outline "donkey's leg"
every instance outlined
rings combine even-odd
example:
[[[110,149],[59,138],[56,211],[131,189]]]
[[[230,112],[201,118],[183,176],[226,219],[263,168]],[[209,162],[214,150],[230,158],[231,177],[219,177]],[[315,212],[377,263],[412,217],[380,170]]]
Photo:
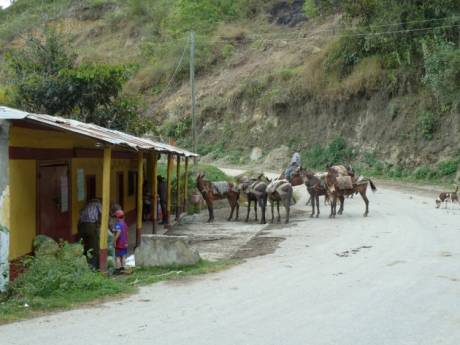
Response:
[[[230,197],[228,197],[228,201],[230,205],[231,209],[230,216],[228,217],[228,221],[231,221],[232,220],[234,211],[236,206],[235,205],[235,201]]]
[[[208,222],[209,224],[212,220],[213,216],[213,203],[211,198],[208,194],[204,194],[203,196],[205,199],[206,204],[208,209],[208,216],[209,214]]]
[[[245,220],[245,222],[248,222],[249,220],[250,210],[251,204],[251,200],[248,196],[248,203],[247,212],[247,216]]]
[[[317,194],[315,195],[316,203],[316,210],[317,208],[316,218],[318,218],[320,214],[320,210],[319,205],[320,205],[319,200],[319,194]]]
[[[313,201],[312,198],[311,193],[309,197],[309,198],[306,203],[306,206],[310,205]]]
[[[308,193],[310,194],[310,198],[309,199],[311,202],[312,210],[312,214],[311,212],[310,218],[313,218],[315,213],[315,208],[316,198],[314,193]]]
[[[271,221],[272,225],[274,222],[274,208],[275,204],[274,206],[275,201],[274,200],[270,200],[271,208]]]
[[[369,212],[369,201],[366,195],[366,190],[362,191],[360,191],[360,194],[364,201],[366,206],[366,211],[365,209],[364,217],[367,217]]]
[[[330,218],[334,218],[335,217],[336,205],[337,198],[334,194],[330,200],[331,210]]]
[[[239,218],[239,209],[240,205],[239,204],[239,200],[237,200],[236,205],[236,216],[235,220],[238,220]]]
[[[276,201],[277,209],[277,222],[279,223],[281,222],[280,211],[280,200],[278,200]]]
[[[292,197],[290,194],[284,201],[284,205],[286,212],[286,218],[285,222],[286,224],[289,223],[290,213],[291,196]]]
[[[339,198],[340,203],[340,207],[338,213],[340,215],[342,215],[344,206],[344,199],[345,201],[344,195],[341,195]]]
[[[260,224],[265,224],[266,222],[266,210],[267,200],[267,196],[266,196],[259,199],[259,205],[261,209],[261,217]]]
[[[256,221],[258,221],[258,214],[257,210],[259,199],[256,199],[254,203],[255,220]]]

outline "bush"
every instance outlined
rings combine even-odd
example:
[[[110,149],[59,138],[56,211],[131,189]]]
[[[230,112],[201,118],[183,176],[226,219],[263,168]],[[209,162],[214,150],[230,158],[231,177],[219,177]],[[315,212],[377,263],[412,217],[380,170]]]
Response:
[[[91,269],[88,265],[80,244],[69,244],[64,242],[59,245],[59,248],[55,255],[38,255],[35,257],[29,257],[25,260],[26,270],[10,287],[9,293],[12,297],[22,301],[26,301],[33,306],[35,300],[51,297],[64,297],[69,293],[85,292],[98,290],[116,292],[121,292],[123,288],[116,283]]]
[[[432,111],[425,111],[421,113],[420,113],[418,117],[418,126],[421,133],[423,137],[427,140],[431,140],[436,129],[437,125],[437,118]]]
[[[425,165],[418,167],[414,172],[414,177],[417,179],[426,179],[430,177],[431,171],[429,167]]]
[[[320,145],[316,145],[310,150],[301,152],[302,159],[305,166],[309,168],[313,168],[324,169],[326,165],[343,164],[347,164],[353,160],[354,154],[353,150],[347,146],[345,140],[341,137],[335,137],[328,145],[324,147]]]
[[[438,39],[431,42],[425,42],[423,46],[424,50],[424,57],[425,75],[423,80],[431,89],[433,94],[445,105],[454,104],[459,102],[460,86],[460,49],[456,47],[456,44],[444,40]]]
[[[459,164],[459,160],[447,160],[440,162],[437,166],[437,170],[440,176],[447,176],[455,174],[457,172]]]

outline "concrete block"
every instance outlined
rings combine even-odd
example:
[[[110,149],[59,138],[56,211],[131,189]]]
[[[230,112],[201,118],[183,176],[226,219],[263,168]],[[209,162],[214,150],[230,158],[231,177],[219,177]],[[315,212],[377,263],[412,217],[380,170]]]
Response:
[[[178,265],[192,265],[197,263],[201,259],[199,253],[189,247],[189,242],[188,237],[184,236],[149,235],[142,235],[140,246],[135,251],[135,261],[137,267],[152,267]]]

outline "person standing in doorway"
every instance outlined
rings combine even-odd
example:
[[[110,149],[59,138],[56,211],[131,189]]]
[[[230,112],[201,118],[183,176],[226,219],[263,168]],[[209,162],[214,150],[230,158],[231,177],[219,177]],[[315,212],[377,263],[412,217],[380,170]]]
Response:
[[[158,188],[158,193],[160,201],[161,210],[162,216],[162,223],[160,224],[168,224],[168,220],[167,201],[167,186],[165,181],[163,177],[159,175],[157,176]]]
[[[84,254],[88,257],[88,261],[93,268],[98,269],[99,267],[99,232],[102,210],[101,202],[97,199],[91,199],[80,212],[78,231],[79,235],[83,242],[84,248]]]

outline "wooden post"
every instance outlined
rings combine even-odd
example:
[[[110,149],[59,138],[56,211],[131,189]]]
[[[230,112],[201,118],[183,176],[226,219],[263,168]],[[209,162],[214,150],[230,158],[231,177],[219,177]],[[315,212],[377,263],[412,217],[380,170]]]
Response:
[[[177,161],[176,162],[176,222],[179,222],[181,211],[181,205],[182,203],[180,189],[181,184],[180,181],[181,180],[180,173],[180,157],[178,154],[176,157]]]
[[[152,211],[152,233],[154,234],[156,231],[156,223],[158,216],[157,209],[158,211],[158,190],[157,175],[158,157],[156,152],[152,152],[151,154],[152,158],[152,162],[151,191],[152,201],[151,199]]]
[[[185,157],[185,162],[184,181],[184,197],[183,202],[184,212],[187,213],[188,211],[188,173],[189,161],[189,157]]]
[[[106,272],[107,268],[107,255],[108,251],[107,248],[109,220],[110,202],[110,186],[111,164],[111,147],[104,147],[103,164],[102,189],[102,206],[101,223],[99,243],[99,267],[101,272]]]
[[[171,204],[172,195],[171,190],[172,192],[172,171],[173,169],[172,154],[168,154],[167,167],[167,208],[167,222],[166,227],[169,228],[171,227],[171,208],[172,202]]]
[[[137,195],[137,210],[136,233],[136,248],[140,245],[141,236],[142,232],[143,220],[143,182],[144,178],[143,165],[143,152],[140,151],[138,154],[138,169],[137,167],[138,172]]]

